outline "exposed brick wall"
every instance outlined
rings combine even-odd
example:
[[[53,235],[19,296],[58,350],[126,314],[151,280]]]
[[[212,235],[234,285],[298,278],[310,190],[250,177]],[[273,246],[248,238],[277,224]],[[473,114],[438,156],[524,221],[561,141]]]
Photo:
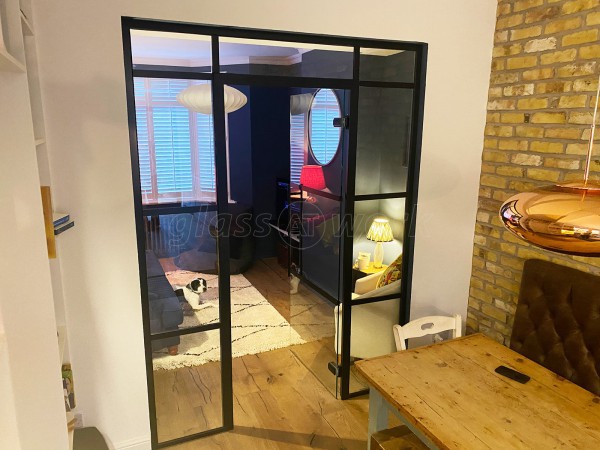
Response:
[[[600,258],[571,257],[540,249],[516,238],[502,226],[498,213],[500,204],[513,194],[556,182],[582,178],[600,64],[600,0],[499,0],[482,163],[481,179],[467,322],[467,332],[480,331],[505,344],[509,344],[524,260],[532,258],[544,259],[592,273],[600,274]],[[597,178],[600,161],[595,159],[592,166],[592,177]],[[595,157],[600,159],[600,144],[595,146]]]

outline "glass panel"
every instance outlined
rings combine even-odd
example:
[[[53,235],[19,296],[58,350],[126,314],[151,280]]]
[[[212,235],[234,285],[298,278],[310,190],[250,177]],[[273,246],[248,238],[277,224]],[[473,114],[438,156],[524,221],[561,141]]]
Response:
[[[354,230],[353,243],[353,271],[354,293],[362,298],[367,298],[390,294],[400,290],[400,281],[398,272],[391,273],[386,283],[380,279],[387,267],[400,257],[399,262],[401,266],[402,245],[404,229],[405,205],[405,199],[401,198],[374,200],[355,202]]]
[[[353,64],[353,47],[335,46],[289,42],[220,37],[220,72],[260,75],[351,79]]]
[[[338,299],[340,266],[339,262],[340,256],[340,202],[311,192],[312,193],[304,193],[305,198],[301,205],[301,214],[302,220],[300,232],[301,258],[302,272],[305,278],[324,291],[334,299]]]
[[[359,95],[358,139],[356,161],[356,195],[402,192],[406,190],[408,171],[412,101],[413,90],[404,89],[361,87]]]
[[[214,137],[210,90],[210,83],[206,81],[172,79],[134,78],[134,85],[138,147],[142,196],[144,205],[179,202],[183,205],[197,204],[193,202],[214,202],[216,198],[216,184],[214,154]],[[186,107],[191,101],[204,112],[197,112]]]
[[[163,442],[220,427],[222,426],[222,415],[220,335],[218,329],[176,337],[153,341],[154,392],[155,400],[158,441]],[[174,355],[170,354],[167,349],[177,344],[178,353]]]
[[[300,279],[299,219],[302,202],[297,186],[305,161],[305,121],[291,122],[290,117],[305,117],[315,89],[237,85],[231,86],[248,96],[248,103],[238,111],[228,114],[230,167],[231,179],[230,194],[235,203],[229,203],[227,218],[219,223],[222,232],[229,235],[230,252],[232,327],[232,348],[234,357],[253,354],[289,346],[299,360],[319,378],[330,383],[332,393],[335,387],[335,379],[328,370],[328,362],[335,361],[333,339],[333,306]],[[290,188],[292,169],[296,175],[296,183]],[[294,198],[290,202],[290,189]],[[292,154],[292,145],[297,153]]]
[[[379,356],[396,351],[392,328],[393,324],[398,324],[400,300],[395,299],[371,302],[370,304],[352,305],[351,316],[352,327],[350,341],[350,369],[349,392],[353,393],[368,389],[368,384],[356,370],[354,364],[357,360]],[[341,372],[342,358],[343,306],[335,307],[336,349],[336,359]],[[337,377],[336,390],[337,396],[341,395],[342,377]]]
[[[199,212],[149,216],[145,216],[146,232],[146,256],[147,282],[151,333],[153,334],[219,322],[217,262],[216,213],[214,206]]]
[[[202,35],[142,30],[131,30],[132,59],[134,68],[139,68],[143,66],[155,66],[158,70],[176,67],[180,70],[186,70],[199,73],[208,73],[212,72],[211,36]]]
[[[352,322],[350,353],[351,358],[350,383],[350,393],[357,392],[368,388],[368,384],[356,370],[353,364],[355,360],[375,357],[391,353],[396,351],[392,328],[399,320],[400,299],[393,299],[352,306]]]
[[[360,81],[367,81],[402,82],[412,83],[414,81],[415,59],[415,52],[411,51],[384,49],[360,48]]]

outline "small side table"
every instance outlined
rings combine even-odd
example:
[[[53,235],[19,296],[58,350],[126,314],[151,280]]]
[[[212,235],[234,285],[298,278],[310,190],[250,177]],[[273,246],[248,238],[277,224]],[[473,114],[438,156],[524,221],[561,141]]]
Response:
[[[353,290],[357,279],[359,279],[372,274],[384,272],[383,271],[389,266],[382,263],[382,267],[376,269],[373,262],[370,262],[368,267],[364,270],[359,270],[356,264],[352,267],[352,282]]]

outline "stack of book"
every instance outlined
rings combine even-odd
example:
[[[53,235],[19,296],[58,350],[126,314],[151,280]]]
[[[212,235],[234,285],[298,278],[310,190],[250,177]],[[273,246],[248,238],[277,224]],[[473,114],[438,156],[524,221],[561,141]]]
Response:
[[[62,213],[54,213],[53,218],[54,234],[57,235],[61,233],[74,226],[74,221],[70,220],[70,215]]]

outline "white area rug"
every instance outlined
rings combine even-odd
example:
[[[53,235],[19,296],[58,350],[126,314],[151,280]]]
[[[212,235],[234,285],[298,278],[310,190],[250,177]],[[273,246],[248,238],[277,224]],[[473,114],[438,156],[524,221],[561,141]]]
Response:
[[[231,275],[231,290],[232,354],[235,357],[263,352],[306,342],[277,311],[243,275]],[[181,336],[178,355],[170,356],[165,349],[153,353],[153,369],[172,369],[203,364],[207,362],[220,360],[219,330],[210,331]],[[202,305],[200,310],[196,310],[194,316],[185,316],[180,328],[186,328],[197,325],[215,323],[219,321],[218,300],[218,279],[216,275],[208,275],[179,270],[165,273],[171,285],[184,285],[194,278],[200,277],[206,279],[208,289],[201,297]]]

